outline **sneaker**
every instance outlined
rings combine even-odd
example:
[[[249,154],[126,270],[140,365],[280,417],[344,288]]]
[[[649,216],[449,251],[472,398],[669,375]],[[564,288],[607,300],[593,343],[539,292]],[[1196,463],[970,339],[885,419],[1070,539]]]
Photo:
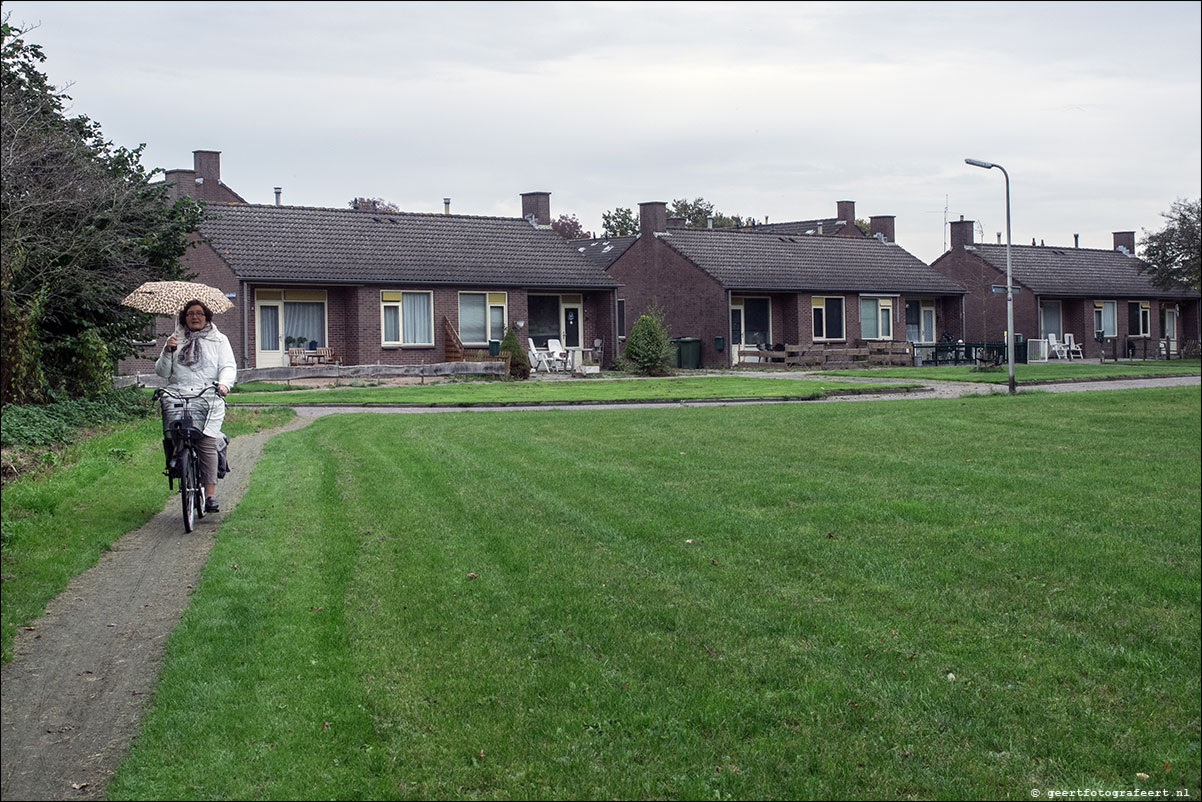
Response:
[[[215,497],[208,497],[205,502],[205,513],[215,513],[220,511],[219,503]]]

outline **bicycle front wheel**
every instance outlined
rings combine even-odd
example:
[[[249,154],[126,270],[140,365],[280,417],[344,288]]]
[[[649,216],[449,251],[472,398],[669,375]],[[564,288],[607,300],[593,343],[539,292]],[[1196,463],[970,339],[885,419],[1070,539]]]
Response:
[[[195,453],[190,448],[183,455],[180,485],[182,512],[185,532],[190,534],[193,530],[197,509],[196,501],[199,482]]]

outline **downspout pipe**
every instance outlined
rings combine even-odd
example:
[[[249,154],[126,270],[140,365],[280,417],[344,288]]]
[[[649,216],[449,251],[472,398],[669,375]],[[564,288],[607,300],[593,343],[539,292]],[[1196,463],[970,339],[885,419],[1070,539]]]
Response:
[[[242,314],[243,368],[249,368],[249,339],[247,284],[243,280],[240,284],[240,288],[242,303]]]

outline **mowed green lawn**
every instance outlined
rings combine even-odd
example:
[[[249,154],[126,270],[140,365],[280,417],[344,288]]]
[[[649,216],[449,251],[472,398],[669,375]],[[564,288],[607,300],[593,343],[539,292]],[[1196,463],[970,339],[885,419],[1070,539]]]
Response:
[[[1017,382],[1037,382],[1073,379],[1120,379],[1125,377],[1146,376],[1198,375],[1202,369],[1202,363],[1197,359],[1164,361],[1149,360],[1100,363],[1096,361],[1057,361],[1045,363],[1015,364],[1015,377]],[[822,374],[834,377],[841,375],[865,376],[883,380],[894,379],[926,379],[991,383],[1009,383],[1009,370],[1004,364],[998,369],[979,371],[970,365],[950,366],[933,366],[831,371]]]
[[[879,383],[841,382],[836,379],[798,379],[738,376],[714,377],[710,376],[645,379],[601,379],[521,382],[495,381],[454,382],[423,385],[370,387],[346,387],[292,391],[240,392],[229,396],[230,404],[248,403],[461,405],[484,404],[496,405],[670,401],[728,398],[779,398],[802,399],[820,398],[835,390],[867,391],[909,386],[905,381],[889,380]]]
[[[169,646],[153,709],[108,792],[118,799],[665,798],[1033,798],[1032,790],[1169,788],[1197,796],[1199,785],[1200,409],[1198,388],[823,405],[333,416],[272,440],[240,505],[224,521],[205,573]]]

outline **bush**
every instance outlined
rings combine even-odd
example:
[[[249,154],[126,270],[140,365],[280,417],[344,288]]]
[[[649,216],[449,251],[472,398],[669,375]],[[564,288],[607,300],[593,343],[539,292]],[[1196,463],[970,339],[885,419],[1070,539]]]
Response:
[[[638,319],[632,328],[626,342],[625,357],[638,371],[648,375],[667,375],[672,353],[668,332],[664,323],[664,314],[661,308],[654,305]]]
[[[510,353],[510,359],[509,374],[511,378],[524,380],[529,378],[531,370],[527,354],[521,347],[515,328],[509,327],[500,345],[500,351]]]
[[[56,397],[49,403],[36,405],[6,404],[0,412],[0,443],[4,446],[46,446],[58,443],[69,443],[74,440],[77,430],[142,418],[154,410],[149,394],[137,386],[119,389],[111,389],[102,395],[88,399]]]

